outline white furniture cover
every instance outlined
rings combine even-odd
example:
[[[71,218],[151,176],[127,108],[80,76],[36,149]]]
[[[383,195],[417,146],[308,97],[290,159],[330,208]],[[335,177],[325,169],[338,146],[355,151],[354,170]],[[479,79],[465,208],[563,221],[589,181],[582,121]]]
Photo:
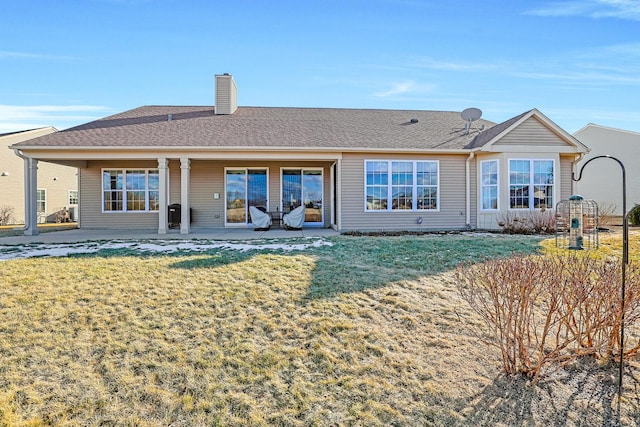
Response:
[[[249,209],[251,221],[254,225],[256,229],[268,229],[271,224],[271,216],[254,206],[250,206]]]
[[[283,216],[283,222],[285,227],[292,228],[302,228],[305,218],[305,206],[301,205]]]

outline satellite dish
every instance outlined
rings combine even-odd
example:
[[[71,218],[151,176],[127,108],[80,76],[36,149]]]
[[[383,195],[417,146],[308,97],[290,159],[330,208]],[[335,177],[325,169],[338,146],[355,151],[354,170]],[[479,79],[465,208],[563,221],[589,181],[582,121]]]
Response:
[[[462,119],[468,122],[476,121],[477,120],[482,116],[482,112],[480,109],[471,107],[473,108],[468,108],[462,111],[461,114]]]

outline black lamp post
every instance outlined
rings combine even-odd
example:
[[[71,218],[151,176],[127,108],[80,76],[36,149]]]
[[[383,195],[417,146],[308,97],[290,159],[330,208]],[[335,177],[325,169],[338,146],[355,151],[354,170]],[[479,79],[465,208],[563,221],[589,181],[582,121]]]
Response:
[[[624,343],[625,298],[626,278],[626,269],[628,262],[628,252],[629,248],[628,235],[628,218],[626,206],[626,171],[622,162],[615,157],[608,155],[601,155],[592,158],[585,162],[580,169],[577,179],[572,172],[572,181],[579,181],[582,177],[582,172],[587,165],[594,160],[601,158],[609,158],[617,162],[620,166],[622,170],[623,222],[623,251],[622,268],[621,291],[621,311],[620,334],[620,353],[618,385],[618,413],[620,413],[620,403],[622,395],[623,369]]]

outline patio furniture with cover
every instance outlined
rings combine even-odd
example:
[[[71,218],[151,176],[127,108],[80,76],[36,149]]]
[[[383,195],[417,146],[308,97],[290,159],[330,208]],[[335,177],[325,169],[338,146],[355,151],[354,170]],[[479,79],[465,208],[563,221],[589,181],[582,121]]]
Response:
[[[251,221],[254,226],[256,231],[261,231],[268,230],[270,227],[272,222],[271,217],[269,214],[254,206],[250,206],[249,210]]]
[[[294,209],[288,213],[283,216],[283,224],[284,228],[289,229],[302,229],[305,218],[305,208],[303,205]]]

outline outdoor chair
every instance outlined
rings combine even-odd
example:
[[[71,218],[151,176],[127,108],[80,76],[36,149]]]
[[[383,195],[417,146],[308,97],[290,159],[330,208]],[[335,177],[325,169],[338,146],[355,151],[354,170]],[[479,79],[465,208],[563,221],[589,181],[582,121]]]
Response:
[[[305,206],[301,205],[283,216],[283,225],[285,229],[302,229],[305,218]]]
[[[263,212],[260,208],[254,206],[250,206],[249,209],[252,224],[255,226],[254,231],[264,231],[269,229],[271,225],[271,216],[267,213]]]

